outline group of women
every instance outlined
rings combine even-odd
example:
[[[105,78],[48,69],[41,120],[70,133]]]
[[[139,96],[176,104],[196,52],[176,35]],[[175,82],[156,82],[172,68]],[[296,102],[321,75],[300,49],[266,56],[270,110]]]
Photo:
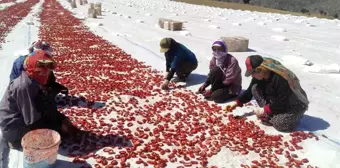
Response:
[[[232,99],[226,106],[230,109],[234,109],[239,106],[243,106],[254,98],[259,106],[249,106],[264,125],[272,126],[279,131],[286,132],[293,131],[297,126],[304,113],[307,111],[309,102],[306,93],[301,87],[299,80],[294,73],[285,67],[278,61],[271,58],[263,57],[259,55],[252,55],[246,58],[245,64],[246,68],[245,77],[253,76],[248,88],[242,92],[242,79],[241,70],[238,61],[235,57],[228,53],[228,48],[226,44],[223,40],[217,40],[212,45],[212,55],[209,67],[209,72],[206,80],[199,89],[198,93],[202,94],[208,100],[212,100],[218,103],[222,103]],[[176,72],[177,77],[177,81],[185,81],[189,74],[197,68],[198,64],[195,54],[188,49],[183,45],[170,38],[165,38],[160,41],[161,52],[164,52],[166,59],[166,68],[167,74],[161,89],[168,89],[169,82],[173,77]],[[210,89],[207,89],[210,85]]]
[[[211,48],[213,52],[210,63],[207,79],[197,91],[208,100],[212,100],[218,103],[222,103],[236,98],[236,100],[230,102],[226,105],[232,109],[245,104],[253,98],[257,101],[258,107],[252,107],[253,111],[264,125],[271,125],[276,129],[280,131],[291,131],[295,129],[303,115],[308,108],[309,101],[305,92],[301,87],[298,79],[295,74],[274,59],[254,55],[247,57],[245,62],[246,68],[245,77],[253,76],[251,82],[248,88],[242,93],[242,79],[241,70],[237,58],[228,53],[228,48],[224,41],[218,40],[213,43]],[[20,147],[20,142],[23,136],[30,130],[41,128],[47,128],[55,130],[64,136],[76,136],[83,132],[73,126],[69,119],[59,112],[54,100],[56,95],[60,93],[67,95],[68,89],[55,81],[54,70],[56,63],[53,59],[52,50],[48,43],[39,41],[32,44],[29,50],[30,54],[20,57],[14,62],[9,84],[5,93],[0,102],[0,128],[4,139],[7,140],[11,147]],[[197,68],[198,64],[195,54],[183,45],[171,38],[165,38],[160,41],[161,52],[165,53],[166,61],[166,68],[167,74],[162,85],[162,89],[169,89],[168,85],[176,73],[176,80],[184,82],[192,72]]]

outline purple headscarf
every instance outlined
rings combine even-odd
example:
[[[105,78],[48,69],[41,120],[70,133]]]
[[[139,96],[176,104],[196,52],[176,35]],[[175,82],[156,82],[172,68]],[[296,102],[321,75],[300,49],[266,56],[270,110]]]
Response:
[[[219,51],[213,51],[213,56],[215,57],[216,61],[216,65],[220,67],[221,68],[222,68],[224,61],[228,54],[228,50],[227,46],[223,40],[218,40],[213,43],[212,47],[215,46],[219,46],[223,48],[224,50],[223,52]]]

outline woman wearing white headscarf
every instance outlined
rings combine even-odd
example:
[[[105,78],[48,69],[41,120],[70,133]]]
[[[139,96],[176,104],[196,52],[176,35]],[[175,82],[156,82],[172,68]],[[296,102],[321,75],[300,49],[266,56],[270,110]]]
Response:
[[[212,48],[213,52],[213,56],[210,62],[210,67],[209,65],[210,72],[209,72],[207,81],[199,88],[199,93],[203,94],[205,98],[213,100],[217,103],[221,103],[226,101],[229,99],[238,95],[242,88],[241,84],[242,82],[241,68],[239,66],[237,59],[228,53],[228,49],[227,46],[223,40],[218,40],[213,43]],[[205,89],[211,84],[211,88],[208,90]]]

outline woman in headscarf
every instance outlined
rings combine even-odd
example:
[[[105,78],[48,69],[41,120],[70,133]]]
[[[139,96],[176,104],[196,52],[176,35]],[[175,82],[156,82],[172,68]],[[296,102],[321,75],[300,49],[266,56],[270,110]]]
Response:
[[[263,124],[272,126],[279,131],[286,132],[293,131],[297,126],[304,113],[308,108],[309,101],[305,92],[301,87],[298,79],[294,73],[285,67],[279,62],[273,59],[264,57],[257,55],[247,57],[246,62],[246,66],[247,70],[245,76],[253,76],[252,80],[247,90],[243,94],[239,96],[237,100],[228,104],[227,109],[233,109],[250,101],[254,97],[259,107],[252,107],[253,111],[262,122]]]
[[[17,78],[22,74],[20,73],[26,69],[26,65],[30,56],[34,55],[34,51],[39,50],[43,50],[46,54],[48,57],[52,58],[53,56],[52,51],[53,51],[51,47],[48,42],[42,41],[37,41],[32,43],[28,50],[30,54],[22,56],[21,56],[15,60],[13,64],[12,69],[10,76],[10,81],[11,81]],[[64,86],[56,82],[56,79],[54,74],[53,71],[50,71],[49,77],[47,82],[45,86],[54,99],[55,96],[60,93],[67,95],[68,95],[68,89]]]
[[[174,39],[170,38],[163,38],[160,43],[161,51],[161,52],[165,54],[166,60],[166,70],[167,74],[165,78],[164,82],[162,85],[162,89],[166,90],[168,89],[168,85],[170,81],[173,77],[176,72],[177,77],[177,81],[185,82],[187,78],[190,74],[193,71],[197,68],[198,64],[195,54],[187,48],[184,45],[177,42]]]
[[[48,42],[40,41],[36,41],[38,42],[33,42],[29,48],[28,49],[29,54],[21,56],[16,59],[13,64],[12,69],[10,76],[10,81],[11,81],[20,76],[22,71],[25,70],[25,61],[27,64],[27,58],[32,55],[35,50],[43,50],[48,56],[52,58],[53,57],[52,53],[52,49]]]
[[[223,40],[218,40],[213,43],[212,48],[213,52],[213,56],[210,62],[210,67],[209,65],[210,71],[208,77],[206,81],[199,89],[199,93],[203,94],[205,98],[213,100],[217,103],[221,103],[226,101],[229,99],[238,95],[242,88],[241,84],[242,80],[241,70],[238,63],[237,59],[233,56],[229,54],[227,46]],[[208,90],[205,89],[211,84],[211,88]]]
[[[58,111],[54,99],[50,98],[46,95],[44,86],[48,80],[49,74],[55,67],[55,62],[42,50],[36,50],[27,63],[26,71],[22,71],[19,77],[11,81],[0,103],[0,128],[4,139],[7,140],[12,148],[16,148],[20,147],[20,142],[22,138],[28,131],[41,128],[46,128],[55,130],[59,132],[63,135],[75,135],[78,131],[65,116]]]

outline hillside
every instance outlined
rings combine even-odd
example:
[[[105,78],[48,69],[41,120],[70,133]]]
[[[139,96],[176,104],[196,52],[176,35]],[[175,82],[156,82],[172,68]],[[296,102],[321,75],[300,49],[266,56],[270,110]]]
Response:
[[[290,13],[290,14],[299,15],[304,14],[319,17],[323,17],[338,18],[340,14],[340,0],[302,0],[304,1],[296,0],[274,0],[276,1],[270,0],[175,0],[177,1],[195,4],[211,6],[218,7],[236,9],[255,11],[267,12],[274,13],[281,13],[285,14]],[[221,3],[223,2],[233,2],[231,3]],[[246,3],[249,2],[249,5],[243,3]]]
[[[339,5],[340,7],[340,1],[338,0],[274,0],[276,1],[270,0],[250,0],[249,4],[255,5],[272,8],[296,12],[302,12],[307,10],[311,13],[323,13],[328,16],[336,17],[340,14],[340,10]],[[224,0],[227,1],[232,1],[230,0]],[[234,0],[238,2],[240,1],[236,0]]]

